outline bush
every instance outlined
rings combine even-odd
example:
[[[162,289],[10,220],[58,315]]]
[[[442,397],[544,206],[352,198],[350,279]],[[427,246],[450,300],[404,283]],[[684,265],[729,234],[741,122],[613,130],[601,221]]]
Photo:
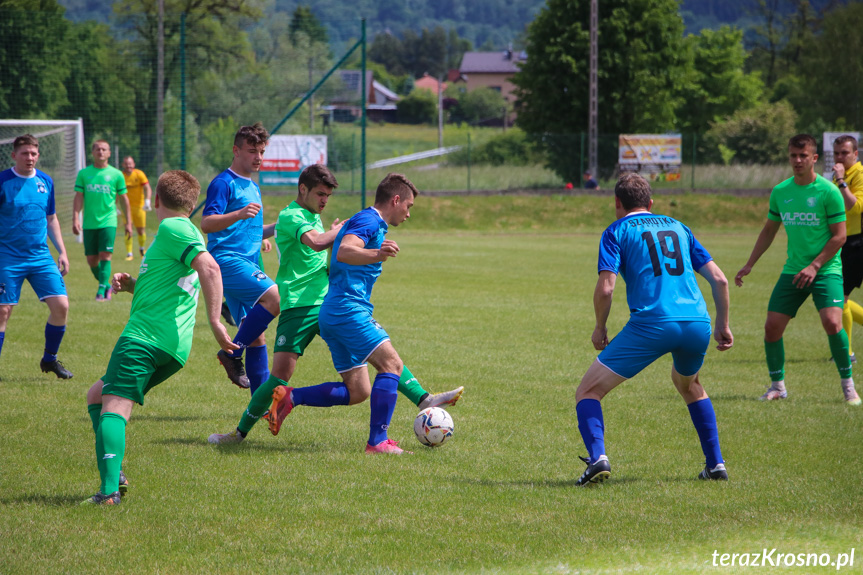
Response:
[[[470,149],[470,163],[475,164],[483,164],[495,166],[508,165],[518,166],[543,164],[543,157],[523,131],[519,129],[514,128],[506,132],[495,136],[486,142]],[[457,165],[466,165],[468,161],[468,149],[465,147],[450,156],[449,163]]]
[[[437,98],[430,90],[415,90],[410,94],[402,98],[397,105],[398,119],[400,123],[412,124],[433,123],[437,116]]]
[[[479,88],[469,92],[457,92],[457,104],[452,110],[450,115],[451,121],[459,124],[463,122],[474,125],[484,122],[501,120],[504,108],[511,108],[508,103],[499,92],[489,88]]]
[[[710,160],[716,162],[722,161],[747,164],[783,163],[787,158],[787,142],[796,132],[797,115],[790,104],[785,100],[775,103],[766,103],[744,110],[739,110],[723,121],[713,124],[705,136],[707,147],[706,152]]]

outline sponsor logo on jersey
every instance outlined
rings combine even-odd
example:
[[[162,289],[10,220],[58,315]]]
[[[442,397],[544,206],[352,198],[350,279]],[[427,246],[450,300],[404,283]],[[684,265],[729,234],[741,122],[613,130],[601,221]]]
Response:
[[[104,194],[108,194],[112,193],[113,189],[111,185],[107,184],[87,184],[86,189],[87,192],[90,192]]]
[[[807,226],[817,226],[821,223],[817,214],[813,212],[784,212],[782,215],[782,220],[784,225]]]

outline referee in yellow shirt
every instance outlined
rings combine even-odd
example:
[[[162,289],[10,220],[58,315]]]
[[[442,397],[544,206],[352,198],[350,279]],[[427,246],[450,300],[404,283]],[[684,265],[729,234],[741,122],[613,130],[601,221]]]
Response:
[[[127,196],[129,200],[132,220],[137,230],[140,256],[144,257],[146,240],[146,211],[151,211],[151,187],[144,172],[136,168],[134,159],[130,156],[126,156],[122,164],[127,190]],[[133,261],[133,241],[131,236],[126,236],[125,244],[127,252],[125,261]]]
[[[834,182],[839,188],[845,202],[847,238],[841,252],[845,301],[843,311],[843,327],[848,335],[851,360],[856,363],[856,357],[851,348],[851,333],[853,322],[863,324],[863,307],[848,298],[852,290],[861,286],[863,282],[863,174],[863,168],[858,160],[858,141],[850,135],[842,135],[835,140],[833,146],[835,164],[833,168],[834,172]]]

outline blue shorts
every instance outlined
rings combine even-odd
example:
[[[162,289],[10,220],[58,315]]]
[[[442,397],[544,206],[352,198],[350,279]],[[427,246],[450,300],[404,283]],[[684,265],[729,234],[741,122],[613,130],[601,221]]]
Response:
[[[220,256],[215,258],[221,271],[224,294],[227,304],[234,319],[239,324],[266,291],[276,284],[261,269],[258,264],[240,257]]]
[[[382,327],[372,316],[368,310],[354,307],[347,309],[340,307],[322,305],[318,319],[320,334],[327,344],[330,350],[334,366],[338,373],[343,373],[367,365],[368,358],[381,344],[390,339],[387,333]]]
[[[20,295],[24,280],[28,281],[40,300],[44,300],[49,297],[66,296],[67,294],[64,281],[55,261],[50,254],[45,256],[27,260],[9,258],[4,260],[0,266],[0,305],[18,305]]]
[[[633,377],[656,360],[667,353],[671,352],[675,371],[684,376],[695,375],[700,369],[710,342],[711,326],[707,321],[689,321],[675,322],[671,321],[646,324],[628,322],[624,327],[598,356],[598,360],[613,372],[628,379]]]

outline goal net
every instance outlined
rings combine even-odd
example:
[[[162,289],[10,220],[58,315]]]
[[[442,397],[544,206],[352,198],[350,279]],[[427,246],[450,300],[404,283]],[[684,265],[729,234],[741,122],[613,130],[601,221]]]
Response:
[[[11,155],[15,138],[28,133],[39,139],[40,156],[36,168],[51,176],[54,181],[56,209],[64,235],[71,233],[71,220],[75,181],[78,171],[86,166],[86,154],[82,119],[70,120],[0,119],[0,170],[14,166]]]

